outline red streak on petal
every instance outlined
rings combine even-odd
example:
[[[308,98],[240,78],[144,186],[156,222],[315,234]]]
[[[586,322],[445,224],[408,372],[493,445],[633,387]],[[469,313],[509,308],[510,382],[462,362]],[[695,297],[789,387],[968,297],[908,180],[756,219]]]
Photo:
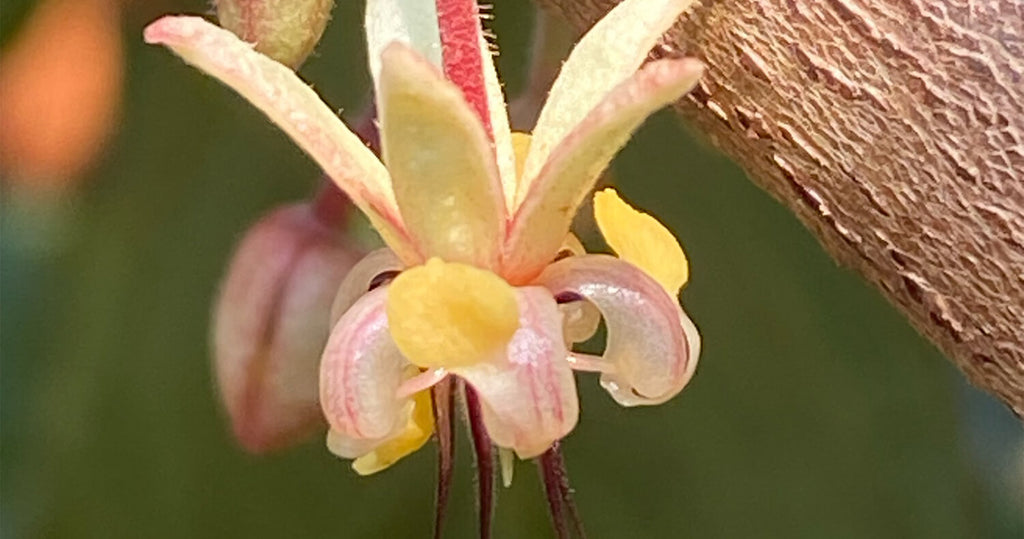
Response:
[[[491,54],[481,50],[481,31],[477,0],[436,0],[442,50],[443,66],[446,77],[461,89],[466,100],[478,114],[489,136],[493,138],[492,130],[489,119],[486,90],[483,73],[482,54]]]

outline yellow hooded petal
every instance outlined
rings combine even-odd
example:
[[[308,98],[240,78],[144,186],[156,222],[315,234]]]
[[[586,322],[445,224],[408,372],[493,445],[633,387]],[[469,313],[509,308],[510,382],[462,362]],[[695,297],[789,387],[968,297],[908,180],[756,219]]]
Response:
[[[676,296],[689,277],[688,262],[682,249],[677,240],[667,228],[650,215],[637,210],[621,199],[614,189],[608,188],[594,194],[594,213],[597,224],[606,242],[620,258],[640,268],[663,286],[671,295]]]
[[[514,289],[501,278],[491,272],[460,263],[449,263],[435,258],[422,265],[407,270],[394,279],[388,290],[387,314],[392,337],[399,349],[411,363],[424,368],[451,368],[474,364],[501,350],[508,342],[518,327],[519,310]]]

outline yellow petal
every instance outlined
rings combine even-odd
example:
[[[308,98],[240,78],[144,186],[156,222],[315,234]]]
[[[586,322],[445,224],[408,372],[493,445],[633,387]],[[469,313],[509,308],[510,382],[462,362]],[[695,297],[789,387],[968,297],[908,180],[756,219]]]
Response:
[[[385,469],[404,457],[414,452],[424,445],[431,435],[434,427],[431,399],[429,390],[421,391],[415,395],[408,423],[402,433],[379,446],[369,453],[354,460],[351,467],[360,475],[369,475]]]
[[[622,200],[614,189],[609,188],[594,194],[594,215],[599,228],[607,243],[620,258],[638,267],[660,283],[674,297],[688,280],[688,263],[684,253],[673,234],[651,215],[638,211]]]
[[[604,98],[614,88],[630,77],[643,63],[659,38],[695,0],[624,0],[617,5],[588,31],[574,48],[553,83],[546,102],[539,115],[534,132],[534,143],[517,187],[517,205],[522,203],[552,151]]]
[[[510,224],[502,273],[511,282],[518,284],[527,282],[538,274],[556,255],[580,204],[585,200],[600,174],[628,140],[634,130],[651,114],[664,106],[674,102],[696,85],[703,71],[703,64],[692,58],[652,61],[605,96],[558,146],[533,182],[529,192]],[[529,175],[529,160],[534,154],[540,134],[534,134],[526,166]]]
[[[506,345],[518,327],[519,311],[514,289],[502,279],[491,272],[460,263],[448,263],[434,257],[424,265],[411,268],[398,276],[391,284],[388,290],[387,314],[392,337],[399,349],[411,363],[424,368],[451,368],[470,365],[483,360]]]
[[[499,238],[503,237],[505,217],[502,189],[493,149],[481,122],[465,100],[460,89],[445,79],[441,73],[406,45],[395,41],[383,51],[378,97],[383,157],[391,176],[397,203],[408,230],[424,255],[486,267],[496,267],[499,248]]]

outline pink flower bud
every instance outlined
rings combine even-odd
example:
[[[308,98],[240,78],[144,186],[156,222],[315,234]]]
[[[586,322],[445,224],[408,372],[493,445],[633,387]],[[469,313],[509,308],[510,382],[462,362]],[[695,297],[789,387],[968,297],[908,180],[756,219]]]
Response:
[[[283,206],[265,216],[247,232],[232,260],[215,306],[213,324],[214,364],[218,385],[236,437],[245,448],[253,452],[264,452],[298,442],[323,422],[318,400],[319,359],[329,334],[330,309],[339,285],[346,273],[361,258],[362,252],[345,238],[341,227],[330,227],[317,218],[310,203]]]
[[[256,50],[292,68],[298,68],[312,51],[319,40],[329,19],[334,0],[217,0],[216,4],[219,21],[223,27],[233,32],[245,41],[255,44]]]

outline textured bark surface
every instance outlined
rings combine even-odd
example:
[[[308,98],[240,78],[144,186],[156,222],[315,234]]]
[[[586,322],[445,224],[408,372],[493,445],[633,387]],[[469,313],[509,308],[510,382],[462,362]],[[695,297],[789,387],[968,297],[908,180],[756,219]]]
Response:
[[[746,170],[752,179],[789,207],[815,233],[829,253],[878,285],[919,330],[945,351],[976,385],[996,395],[1024,417],[1024,0],[704,0],[674,28],[658,55],[697,55],[710,69],[700,87],[677,106],[679,111]],[[543,0],[580,28],[590,27],[616,0]]]

